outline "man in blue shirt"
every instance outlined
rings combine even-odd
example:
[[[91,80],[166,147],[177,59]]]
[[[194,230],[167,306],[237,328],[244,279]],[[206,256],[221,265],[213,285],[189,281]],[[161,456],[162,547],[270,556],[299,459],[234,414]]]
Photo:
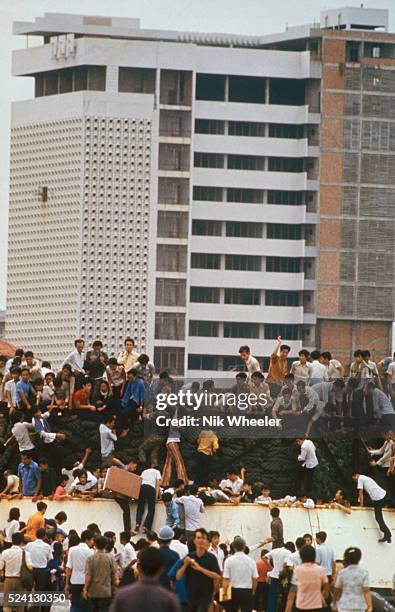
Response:
[[[173,529],[179,527],[180,527],[180,522],[179,509],[178,504],[174,501],[170,492],[165,492],[162,496],[162,500],[165,506],[166,510],[166,525]]]
[[[144,402],[144,394],[145,390],[143,381],[138,377],[138,373],[136,369],[133,368],[127,372],[127,380],[128,380],[122,400],[122,410],[120,414],[119,421],[120,428],[123,430],[123,436],[129,431],[129,416],[132,420],[132,429],[133,427],[133,423],[137,420],[142,421],[142,417]]]
[[[18,475],[20,479],[20,491],[25,496],[34,496],[38,488],[41,478],[41,472],[36,462],[32,460],[30,453],[21,453],[21,462],[18,467]]]
[[[22,368],[21,373],[21,378],[16,385],[16,389],[17,401],[20,409],[23,410],[24,414],[31,414],[31,402],[36,394],[33,386],[30,381],[30,373],[28,368]]]

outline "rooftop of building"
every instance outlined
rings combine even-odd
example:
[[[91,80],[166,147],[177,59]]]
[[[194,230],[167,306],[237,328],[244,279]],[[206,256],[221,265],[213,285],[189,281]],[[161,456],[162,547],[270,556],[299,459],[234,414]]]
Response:
[[[384,9],[369,8],[359,7],[346,7],[322,12],[319,23],[306,24],[298,26],[288,27],[283,33],[260,35],[255,36],[230,33],[214,33],[144,29],[140,28],[140,20],[136,18],[129,18],[105,16],[82,15],[62,13],[44,13],[44,17],[37,17],[34,22],[14,22],[13,33],[19,35],[28,35],[49,37],[58,35],[73,34],[77,36],[87,36],[136,40],[152,40],[156,41],[190,43],[201,45],[233,47],[248,47],[257,48],[282,42],[308,38],[314,33],[319,36],[321,29],[376,31],[388,31],[389,10]]]

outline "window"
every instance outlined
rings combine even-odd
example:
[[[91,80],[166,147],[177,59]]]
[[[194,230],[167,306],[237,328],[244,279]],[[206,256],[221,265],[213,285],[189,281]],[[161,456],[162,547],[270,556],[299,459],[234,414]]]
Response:
[[[191,253],[191,268],[210,269],[220,269],[220,264],[221,256],[218,254],[194,253]]]
[[[191,320],[189,323],[189,335],[192,336],[215,337],[218,337],[219,333],[219,323],[210,321],[197,321]]]
[[[260,271],[261,269],[261,257],[257,256],[241,255],[226,255],[225,262],[225,269],[228,270]]]
[[[188,369],[193,370],[217,370],[217,356],[213,355],[209,355],[189,354],[188,357]]]
[[[263,190],[253,189],[247,189],[227,188],[227,202],[253,203],[263,203]]]
[[[260,305],[260,291],[255,289],[247,289],[229,288],[225,288],[225,304],[253,305]]]
[[[264,170],[264,157],[257,156],[243,155],[228,155],[227,160],[227,165],[228,169],[254,170],[258,170],[260,171]]]
[[[229,76],[229,101],[232,102],[257,103],[265,103],[265,79],[260,77],[240,76]]]
[[[280,335],[284,341],[289,340],[297,340],[301,339],[301,326],[297,325],[289,324],[264,324],[264,339],[275,339]]]
[[[212,74],[203,74],[201,73],[196,75],[196,100],[210,100],[225,101],[225,76]]]
[[[190,301],[196,303],[220,303],[220,293],[219,288],[215,287],[198,287],[190,286]]]
[[[105,91],[106,75],[106,66],[88,66],[88,90],[101,91]]]
[[[119,67],[118,80],[118,86],[119,92],[142,93],[155,93],[155,77],[156,73],[155,69],[141,68]]]
[[[259,324],[253,323],[244,323],[224,322],[224,337],[227,338],[247,338],[245,339],[259,338]]]
[[[170,374],[175,375],[184,375],[184,356],[185,358],[184,348],[176,347],[154,347],[154,363],[157,371],[166,371]]]
[[[181,340],[185,340],[185,315],[178,313],[159,313],[157,312],[155,316],[155,338],[158,339]]]
[[[300,306],[300,293],[296,291],[287,291],[265,290],[265,305],[270,306]]]
[[[265,137],[265,124],[263,123],[252,122],[234,121],[229,121],[228,128],[228,134],[237,136],[260,137]]]
[[[222,193],[223,189],[220,187],[193,186],[193,199],[203,201],[222,201]]]
[[[346,44],[346,61],[349,62],[359,62],[360,50],[360,43],[356,41],[347,41]]]
[[[269,87],[270,91],[269,99],[270,99],[269,103],[279,105],[291,105],[296,106],[305,104],[305,81],[297,79],[293,79],[271,78]]]
[[[160,271],[186,272],[187,264],[187,247],[182,245],[163,245],[159,244],[157,247],[157,270]]]
[[[185,306],[186,302],[186,281],[181,279],[156,278],[156,305],[165,306]]]
[[[304,193],[302,192],[287,191],[269,190],[268,193],[268,204],[293,205],[302,205],[304,202]]]
[[[201,220],[196,220],[196,219],[192,221],[192,235],[209,236],[221,236],[221,229],[222,223],[221,221]]]
[[[296,258],[286,257],[266,257],[266,271],[269,272],[294,273],[300,273],[301,269],[301,263],[300,259]]]
[[[225,122],[220,120],[200,119],[195,119],[195,133],[210,134],[224,134]]]
[[[223,359],[223,370],[226,371],[234,370],[237,371],[244,371],[245,369],[244,363],[241,359],[240,357],[234,356],[224,356]]]
[[[296,240],[300,240],[302,237],[302,225],[284,224],[276,224],[268,223],[267,226],[267,238],[270,239]]]
[[[226,237],[235,237],[258,238],[262,238],[262,230],[263,226],[262,223],[244,222],[226,222]]]
[[[288,158],[272,157],[268,157],[268,170],[278,172],[304,172],[304,160],[300,158]]]
[[[158,237],[173,238],[188,238],[188,215],[187,213],[167,211],[158,211],[158,216],[157,233]]]
[[[299,125],[283,124],[269,124],[269,137],[280,138],[299,139],[304,137],[304,126]]]
[[[215,168],[224,168],[224,155],[220,154],[212,153],[199,153],[194,153],[194,167]]]

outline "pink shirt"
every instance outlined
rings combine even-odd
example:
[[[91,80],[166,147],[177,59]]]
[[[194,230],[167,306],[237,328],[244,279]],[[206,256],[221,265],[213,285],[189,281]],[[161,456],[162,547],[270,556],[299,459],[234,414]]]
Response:
[[[60,500],[61,498],[61,496],[66,495],[66,491],[65,488],[59,485],[59,486],[56,487],[53,499],[56,500]]]
[[[322,590],[322,586],[328,582],[324,569],[320,566],[314,563],[303,563],[303,564],[295,568],[294,573],[295,581],[297,586],[296,605],[297,609],[308,610],[322,608],[323,604]]]

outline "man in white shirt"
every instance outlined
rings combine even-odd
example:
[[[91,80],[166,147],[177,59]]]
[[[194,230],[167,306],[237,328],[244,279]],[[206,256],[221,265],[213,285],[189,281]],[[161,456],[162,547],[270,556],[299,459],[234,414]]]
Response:
[[[277,595],[279,583],[279,577],[285,563],[287,563],[291,553],[295,551],[295,547],[293,542],[288,542],[282,547],[273,549],[265,555],[267,559],[269,559],[273,567],[273,568],[267,575],[270,579],[268,597],[267,612],[276,612],[277,602]]]
[[[69,549],[66,567],[65,592],[71,594],[71,612],[82,612],[87,611],[89,606],[88,601],[83,598],[82,594],[85,582],[85,571],[87,559],[94,553],[92,549],[94,542],[94,538],[92,532],[88,530],[84,530],[81,534],[81,543]]]
[[[373,405],[374,416],[379,419],[382,424],[389,429],[395,432],[395,411],[391,401],[388,397],[382,390],[377,388],[373,382],[367,382],[365,394],[372,399]]]
[[[34,447],[30,433],[34,433],[35,429],[33,423],[24,422],[22,421],[23,417],[18,411],[13,413],[11,418],[11,422],[14,423],[11,432],[18,444],[19,450],[21,452],[31,451]]]
[[[298,438],[296,442],[300,447],[300,454],[298,455],[298,459],[300,467],[299,479],[299,489],[304,491],[304,495],[311,498],[314,471],[318,464],[318,460],[316,454],[316,449],[314,443],[310,440],[302,438]]]
[[[21,571],[23,556],[23,552],[25,552],[25,562],[28,568],[32,570],[31,558],[29,552],[22,547],[24,542],[24,534],[20,532],[17,532],[12,535],[12,546],[1,553],[0,558],[0,575],[6,577],[3,585],[4,595],[5,595],[11,592],[19,592],[23,591],[21,580]],[[11,612],[14,608],[12,605],[11,607],[3,606],[3,612]],[[16,607],[17,612],[24,612],[24,606]]]
[[[232,594],[231,605],[233,610],[252,610],[253,604],[253,596],[257,584],[258,574],[255,562],[245,554],[246,542],[240,537],[236,537],[233,541],[234,554],[228,557],[225,562],[223,575],[225,588],[229,583],[232,588]]]
[[[239,354],[241,358],[248,373],[249,379],[253,373],[261,370],[260,365],[257,359],[251,355],[250,346],[244,345],[239,348]]]
[[[298,354],[299,356],[299,360],[292,363],[291,372],[294,376],[295,383],[302,379],[307,384],[309,384],[311,376],[312,370],[312,364],[307,361],[310,354],[306,349],[301,349]]]
[[[328,351],[326,351],[321,354],[320,361],[327,369],[327,378],[330,380],[334,380],[339,378],[343,378],[345,370],[343,366],[339,360],[333,359],[331,353]]]
[[[49,561],[52,559],[52,553],[51,546],[44,541],[46,534],[45,528],[39,528],[36,533],[36,540],[30,542],[26,545],[26,549],[30,554],[33,571],[34,585],[35,591],[41,591],[43,592],[49,590],[50,584],[49,580],[50,576],[48,566]]]
[[[230,468],[226,474],[227,478],[222,480],[219,485],[221,490],[229,496],[232,497],[236,497],[240,495],[243,487],[243,480],[239,476],[237,472],[234,468]]]
[[[224,552],[219,545],[220,539],[220,535],[218,531],[209,531],[209,537],[210,545],[207,551],[214,555],[217,559],[220,570],[223,571],[224,565],[224,556],[225,558]],[[250,550],[251,553],[251,547]]]
[[[21,368],[17,366],[11,368],[10,373],[12,378],[4,383],[4,395],[7,402],[7,406],[9,410],[9,415],[11,415],[14,411],[18,409],[18,400],[16,386],[20,379]]]
[[[62,365],[62,368],[67,364],[71,366],[72,370],[75,375],[80,376],[85,374],[84,365],[85,358],[84,351],[84,340],[80,339],[76,339],[74,343],[75,349],[67,356]]]
[[[184,511],[185,531],[188,539],[192,537],[196,529],[200,528],[200,515],[205,512],[202,500],[196,496],[197,490],[197,486],[185,486],[185,494],[175,500],[177,504],[182,504]]]
[[[120,585],[124,586],[132,583],[134,578],[133,567],[137,561],[137,557],[135,549],[130,540],[131,535],[129,531],[125,531],[120,533],[120,554],[119,561],[122,573],[121,578]]]
[[[311,353],[310,357],[312,361],[311,362],[311,383],[312,385],[327,379],[328,375],[326,366],[320,362],[321,353],[316,350]]]
[[[143,527],[144,532],[151,530],[155,512],[155,506],[156,500],[160,498],[161,473],[155,465],[141,472],[141,485],[136,514],[136,523],[135,532],[132,532],[132,535],[136,535],[140,528],[146,503],[148,508]]]
[[[105,417],[104,423],[100,424],[99,428],[101,448],[101,457],[102,467],[111,467],[114,455],[114,444],[117,440],[117,436],[115,432],[115,419],[113,415],[109,415]]]
[[[386,491],[382,488],[370,477],[356,473],[351,476],[357,485],[360,506],[364,506],[364,491],[368,494],[373,503],[375,517],[380,529],[385,535],[377,541],[391,543],[392,535],[390,530],[386,524],[383,517],[382,510],[384,504],[395,508],[395,500],[388,497]]]
[[[299,381],[296,386],[298,392],[297,401],[297,406],[301,413],[307,415],[309,418],[305,433],[305,437],[309,436],[314,423],[323,415],[324,409],[324,404],[320,399],[313,387],[308,387],[304,381]]]

